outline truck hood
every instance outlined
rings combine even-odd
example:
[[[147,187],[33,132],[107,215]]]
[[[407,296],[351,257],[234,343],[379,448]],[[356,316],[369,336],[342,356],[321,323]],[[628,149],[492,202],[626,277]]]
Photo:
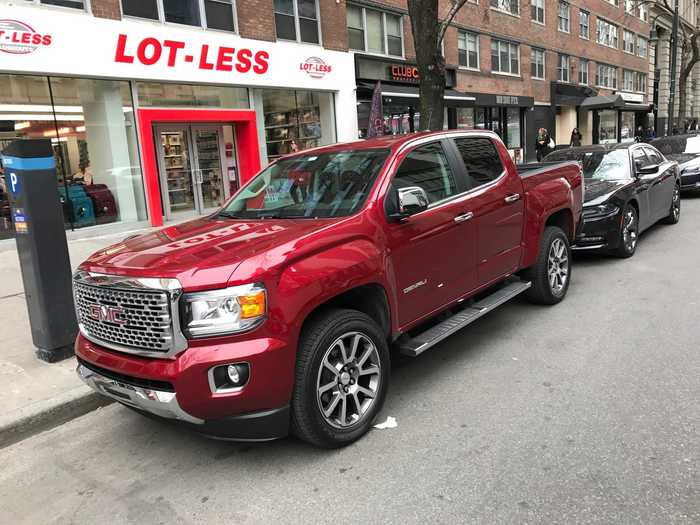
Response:
[[[292,219],[256,221],[202,218],[131,238],[96,252],[82,264],[81,268],[92,272],[139,277],[177,278],[186,290],[196,290],[226,286],[234,271],[243,260],[289,243],[291,252],[298,240],[333,220],[325,219],[296,220]]]
[[[607,200],[617,191],[633,183],[631,180],[589,180],[591,179],[585,181],[584,205],[596,205],[601,204]]]

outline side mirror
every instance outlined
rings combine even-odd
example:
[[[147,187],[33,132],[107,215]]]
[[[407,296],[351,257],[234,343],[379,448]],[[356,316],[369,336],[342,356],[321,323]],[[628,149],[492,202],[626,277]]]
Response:
[[[656,164],[644,166],[636,165],[636,173],[641,176],[642,175],[653,175],[658,173],[660,165]]]
[[[423,188],[416,186],[410,186],[397,189],[393,207],[394,211],[389,213],[389,219],[395,222],[400,222],[405,220],[412,215],[420,212],[428,208],[429,202],[427,194]]]

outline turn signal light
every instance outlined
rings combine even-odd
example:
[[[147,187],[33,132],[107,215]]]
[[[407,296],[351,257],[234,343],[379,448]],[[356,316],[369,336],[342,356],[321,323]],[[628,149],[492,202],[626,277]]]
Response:
[[[238,301],[241,309],[241,319],[246,319],[258,317],[265,314],[266,306],[266,296],[264,291],[261,291],[254,294],[248,295],[243,295],[238,297]]]

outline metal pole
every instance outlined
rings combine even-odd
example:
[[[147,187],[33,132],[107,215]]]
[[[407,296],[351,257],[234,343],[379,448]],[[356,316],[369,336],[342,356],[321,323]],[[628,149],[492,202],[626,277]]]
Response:
[[[668,117],[666,127],[666,135],[673,133],[673,117],[675,101],[676,79],[677,46],[679,23],[679,1],[675,0],[674,5],[674,12],[672,30],[670,42],[671,50],[670,69],[669,73],[670,87],[669,98]]]

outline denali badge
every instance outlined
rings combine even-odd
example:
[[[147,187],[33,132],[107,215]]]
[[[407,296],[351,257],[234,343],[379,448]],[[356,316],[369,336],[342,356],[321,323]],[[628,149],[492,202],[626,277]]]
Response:
[[[423,279],[425,280],[419,281],[403,289],[403,294],[407,294],[418,288],[427,284],[427,279]]]
[[[89,315],[96,320],[106,322],[110,322],[121,325],[125,324],[127,321],[124,317],[122,309],[105,305],[91,304],[89,311]]]

